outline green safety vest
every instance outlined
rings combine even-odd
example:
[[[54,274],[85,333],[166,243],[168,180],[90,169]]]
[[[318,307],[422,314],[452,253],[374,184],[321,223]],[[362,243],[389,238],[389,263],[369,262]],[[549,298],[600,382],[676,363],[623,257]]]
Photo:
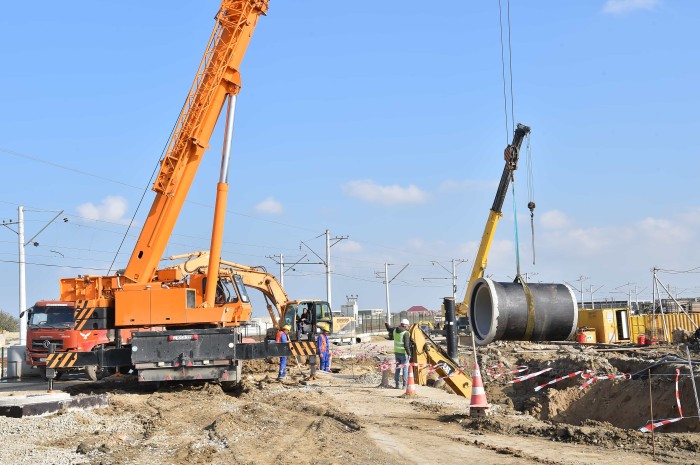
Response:
[[[399,331],[395,329],[394,332],[394,353],[405,354],[406,354],[406,350],[404,346],[404,342],[403,338],[405,331],[403,332],[399,332]]]

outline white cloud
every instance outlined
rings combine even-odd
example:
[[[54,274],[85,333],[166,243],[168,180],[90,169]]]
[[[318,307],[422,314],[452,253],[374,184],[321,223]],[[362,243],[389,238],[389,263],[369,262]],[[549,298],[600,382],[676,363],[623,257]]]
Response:
[[[640,231],[653,243],[671,245],[676,245],[689,242],[693,235],[691,231],[680,222],[676,222],[665,219],[647,218],[640,223]]]
[[[603,8],[603,13],[614,14],[622,14],[637,10],[652,10],[661,4],[661,0],[608,0]]]
[[[276,200],[272,197],[268,197],[268,198],[259,203],[255,207],[255,211],[259,213],[278,214],[282,213],[283,209],[282,204]]]
[[[128,203],[126,199],[119,196],[108,196],[103,199],[101,204],[97,205],[90,203],[82,204],[76,207],[76,209],[80,216],[84,218],[84,219],[115,222],[125,222],[124,214],[126,213],[128,207]]]
[[[693,208],[688,211],[681,214],[681,221],[690,225],[696,225],[700,226],[700,208]]]
[[[552,210],[545,212],[540,215],[540,223],[543,228],[548,229],[562,229],[567,227],[572,223],[569,219],[563,212],[556,210]]]
[[[420,204],[426,202],[428,195],[423,191],[413,184],[406,187],[395,185],[382,186],[370,180],[357,180],[348,182],[342,187],[343,192],[348,196],[360,199],[368,203],[386,205],[409,204]]]
[[[416,238],[408,240],[408,247],[412,249],[417,249],[415,250],[423,249],[425,245],[425,243],[422,239]]]
[[[337,243],[333,248],[333,249],[341,252],[358,253],[363,251],[363,248],[361,244],[355,241],[347,239],[349,240],[344,240]]]

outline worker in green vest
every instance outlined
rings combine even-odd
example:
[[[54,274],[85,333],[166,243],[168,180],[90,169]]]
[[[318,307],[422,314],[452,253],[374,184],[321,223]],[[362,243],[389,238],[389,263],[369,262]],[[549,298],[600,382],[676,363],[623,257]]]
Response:
[[[395,328],[393,332],[394,348],[394,352],[396,364],[395,375],[395,388],[399,390],[400,384],[399,384],[401,372],[403,374],[403,388],[406,388],[408,376],[409,362],[410,358],[411,342],[410,335],[408,329],[409,323],[408,319],[403,318],[401,321],[399,326]]]

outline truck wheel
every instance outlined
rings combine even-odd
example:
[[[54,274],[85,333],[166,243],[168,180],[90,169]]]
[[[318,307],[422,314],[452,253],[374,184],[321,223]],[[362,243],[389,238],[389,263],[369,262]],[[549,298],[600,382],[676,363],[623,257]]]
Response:
[[[222,391],[229,394],[232,394],[236,396],[240,395],[243,391],[243,387],[242,383],[235,381],[221,381],[220,384]]]
[[[97,366],[93,365],[88,365],[83,368],[84,373],[90,381],[94,381],[93,382],[98,380],[98,375]]]
[[[265,339],[273,341],[276,340],[277,330],[278,332],[277,328],[276,328],[272,327],[274,328],[269,328],[267,329]]]

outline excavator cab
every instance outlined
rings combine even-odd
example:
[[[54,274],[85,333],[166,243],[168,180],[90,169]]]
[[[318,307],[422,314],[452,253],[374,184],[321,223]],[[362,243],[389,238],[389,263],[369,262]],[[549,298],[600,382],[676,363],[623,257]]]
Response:
[[[328,302],[322,301],[314,301],[312,302],[307,302],[310,309],[314,323],[314,328],[320,323],[325,323],[329,326],[329,331],[332,335],[333,331],[333,318],[330,306]]]
[[[302,301],[293,301],[288,303],[285,309],[281,325],[289,325],[291,328],[290,335],[292,340],[308,340],[312,339],[318,324],[323,322],[328,324],[331,334],[333,331],[333,321],[330,306],[326,301],[318,301],[304,300]]]

